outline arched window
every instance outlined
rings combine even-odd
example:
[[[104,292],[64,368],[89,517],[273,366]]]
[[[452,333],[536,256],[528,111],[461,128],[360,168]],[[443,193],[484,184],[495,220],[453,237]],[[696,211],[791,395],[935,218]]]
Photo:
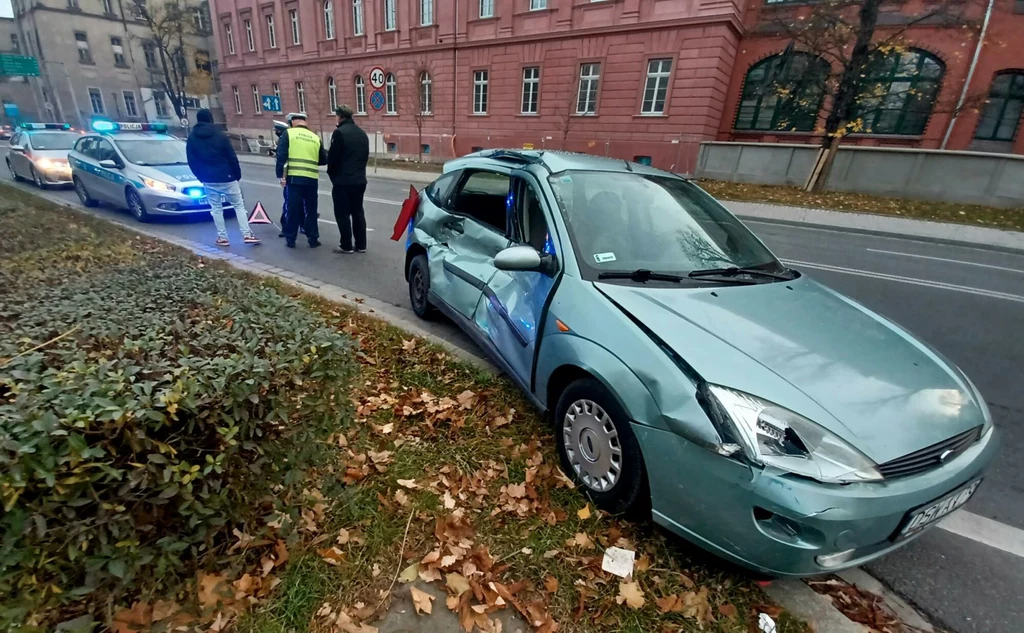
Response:
[[[776,55],[765,59],[751,66],[746,75],[739,109],[734,127],[738,130],[790,131],[810,131],[814,129],[824,92],[824,85],[829,73],[828,62],[818,57],[804,53],[793,53],[788,55]]]
[[[323,4],[324,31],[326,40],[335,40],[335,28],[333,4],[332,0],[326,0]]]
[[[901,53],[879,54],[868,64],[861,93],[854,105],[851,121],[861,123],[854,131],[876,134],[921,135],[924,131],[939,89],[944,70],[944,63],[932,54],[920,49],[912,49]]]
[[[327,82],[330,110],[332,115],[338,107],[337,94],[337,89],[335,81],[333,77],[329,77]]]
[[[421,114],[428,114],[432,112],[432,80],[429,72],[424,71],[420,74],[419,83],[419,102]]]
[[[397,114],[397,86],[395,77],[392,73],[387,73],[385,80],[386,114]]]
[[[354,80],[355,86],[355,90],[356,112],[359,114],[366,114],[366,101],[365,82],[362,76],[357,75]]]
[[[993,80],[988,97],[983,107],[975,138],[979,140],[1000,141],[1012,141],[1021,119],[1022,110],[1024,110],[1024,70],[998,72]]]

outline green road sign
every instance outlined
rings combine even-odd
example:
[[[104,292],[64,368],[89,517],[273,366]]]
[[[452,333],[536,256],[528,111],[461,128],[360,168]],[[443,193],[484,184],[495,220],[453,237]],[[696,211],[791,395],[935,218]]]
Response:
[[[4,53],[0,53],[0,75],[7,76],[40,76],[38,60],[34,57],[10,54]]]

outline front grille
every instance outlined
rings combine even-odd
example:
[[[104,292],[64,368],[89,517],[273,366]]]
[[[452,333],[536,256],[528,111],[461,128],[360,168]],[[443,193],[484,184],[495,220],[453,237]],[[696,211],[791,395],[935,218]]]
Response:
[[[981,437],[982,426],[978,426],[953,437],[907,455],[895,459],[878,466],[879,471],[886,479],[909,476],[921,473],[936,467],[952,459],[964,451]]]

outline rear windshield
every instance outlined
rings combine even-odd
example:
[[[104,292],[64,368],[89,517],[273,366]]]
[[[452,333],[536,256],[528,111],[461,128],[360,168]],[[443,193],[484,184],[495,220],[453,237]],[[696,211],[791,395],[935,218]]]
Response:
[[[33,149],[42,150],[71,150],[74,144],[80,137],[78,134],[61,132],[46,132],[44,133],[35,133],[31,135],[31,144]]]

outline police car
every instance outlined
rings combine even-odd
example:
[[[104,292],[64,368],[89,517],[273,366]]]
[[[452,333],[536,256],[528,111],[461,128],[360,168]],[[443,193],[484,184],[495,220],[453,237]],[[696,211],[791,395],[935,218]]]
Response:
[[[12,136],[6,161],[8,169],[15,180],[30,180],[42,189],[52,185],[67,185],[72,183],[68,159],[68,152],[81,136],[72,131],[70,124],[56,123],[23,123]]]
[[[178,216],[211,211],[205,189],[188,167],[185,142],[168,134],[166,125],[95,121],[92,133],[82,136],[68,156],[74,188],[83,204],[90,207],[102,202],[119,207],[127,207],[138,220],[144,222],[155,216]]]

